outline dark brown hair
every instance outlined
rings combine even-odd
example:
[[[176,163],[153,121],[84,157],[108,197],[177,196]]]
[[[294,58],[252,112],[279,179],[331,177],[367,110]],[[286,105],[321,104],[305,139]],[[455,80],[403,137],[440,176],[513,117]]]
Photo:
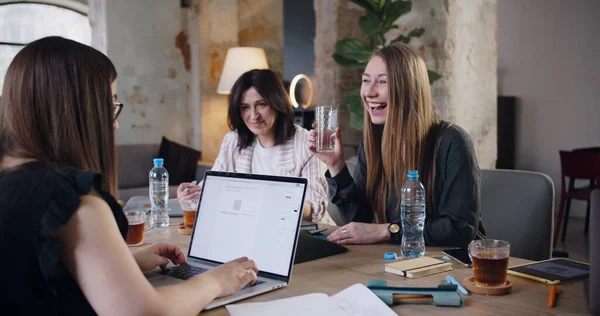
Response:
[[[293,108],[282,84],[275,73],[270,70],[264,69],[255,69],[242,74],[234,84],[231,90],[229,97],[228,119],[230,129],[237,131],[239,136],[238,141],[238,149],[241,150],[249,146],[254,142],[255,136],[249,129],[243,121],[241,113],[242,97],[243,93],[252,87],[261,95],[266,103],[277,115],[274,125],[275,146],[292,138],[295,132]]]
[[[97,172],[103,174],[101,188],[115,196],[117,192],[117,175],[113,120],[113,108],[111,86],[117,75],[115,67],[107,57],[92,47],[62,37],[46,37],[28,44],[15,56],[8,69],[5,78],[0,108],[0,159],[8,156],[20,158],[31,158],[50,166],[67,166]]]
[[[387,203],[386,197],[395,186],[397,197],[401,197],[401,190],[408,170],[418,170],[420,179],[426,189],[427,207],[429,213],[434,212],[433,197],[433,180],[435,176],[435,150],[442,126],[432,102],[426,64],[416,51],[401,43],[396,43],[375,51],[372,56],[381,58],[386,66],[388,85],[388,98],[387,117],[384,127],[377,126],[368,119],[369,113],[365,106],[364,113],[365,118],[363,132],[365,152],[367,163],[367,175],[366,194],[372,204],[375,215],[375,223],[387,223],[387,215],[385,210]]]

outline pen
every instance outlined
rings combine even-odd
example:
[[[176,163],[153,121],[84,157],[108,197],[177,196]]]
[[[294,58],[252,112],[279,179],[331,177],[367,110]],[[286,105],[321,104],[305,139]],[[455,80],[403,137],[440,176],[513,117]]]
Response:
[[[445,280],[451,284],[455,284],[460,292],[466,295],[469,295],[469,293],[466,288],[463,287],[453,276],[449,275],[448,274],[445,278]]]
[[[197,183],[197,181],[195,180],[191,182],[191,185],[196,185]],[[188,187],[184,189],[183,192],[186,193],[189,189],[191,187]]]
[[[558,287],[556,285],[552,285],[550,289],[548,305],[550,306],[548,307],[555,307],[558,293],[559,291]]]

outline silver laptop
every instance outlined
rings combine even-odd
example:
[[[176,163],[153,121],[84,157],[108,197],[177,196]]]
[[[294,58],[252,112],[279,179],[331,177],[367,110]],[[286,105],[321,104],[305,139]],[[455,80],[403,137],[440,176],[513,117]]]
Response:
[[[259,269],[257,285],[248,286],[230,296],[217,299],[208,305],[205,309],[211,309],[286,286],[290,282],[297,243],[302,211],[307,184],[307,180],[302,178],[244,174],[212,171],[206,171],[201,198],[198,208],[194,228],[191,238],[187,258],[189,265],[171,266],[164,272],[156,271],[145,273],[152,285],[158,286],[178,283],[223,263],[245,255],[255,261]]]

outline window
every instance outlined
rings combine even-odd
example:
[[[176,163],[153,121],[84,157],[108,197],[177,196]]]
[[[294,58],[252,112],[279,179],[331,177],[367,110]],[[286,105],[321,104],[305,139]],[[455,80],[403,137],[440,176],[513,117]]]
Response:
[[[11,61],[21,48],[30,42],[48,36],[60,36],[80,42],[87,45],[91,45],[91,28],[87,14],[85,5],[64,0],[66,1],[29,2],[23,2],[17,1],[0,3],[0,93],[3,86],[4,76]]]

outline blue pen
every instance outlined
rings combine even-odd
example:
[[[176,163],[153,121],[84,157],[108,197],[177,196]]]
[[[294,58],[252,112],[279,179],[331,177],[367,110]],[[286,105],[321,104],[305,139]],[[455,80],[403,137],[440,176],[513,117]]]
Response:
[[[451,284],[455,284],[460,292],[466,295],[469,295],[469,293],[454,277],[450,275],[445,276],[445,280]]]

